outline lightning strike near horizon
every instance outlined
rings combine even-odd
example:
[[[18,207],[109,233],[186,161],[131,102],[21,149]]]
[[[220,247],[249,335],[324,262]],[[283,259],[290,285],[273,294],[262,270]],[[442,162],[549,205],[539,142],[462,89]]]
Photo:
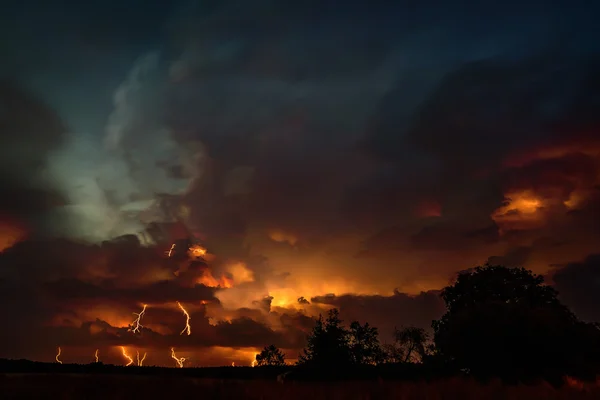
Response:
[[[124,366],[130,366],[134,362],[131,356],[128,355],[124,346],[121,346],[122,355],[128,360],[128,363]]]
[[[62,364],[62,362],[59,358],[59,357],[61,354],[61,347],[58,347],[57,349],[57,353],[55,357],[56,362],[59,362],[57,363]]]
[[[173,346],[171,349],[171,358],[173,358],[177,363],[179,367],[179,368],[183,368],[183,364],[186,360],[187,359],[183,357],[179,358],[176,356]]]
[[[99,362],[99,358],[98,353],[99,355],[99,349],[96,349],[95,354],[94,352],[95,362],[97,363]]]
[[[178,306],[182,311],[186,317],[186,324],[184,328],[180,333],[180,335],[183,335],[186,331],[188,336],[191,335],[191,327],[189,321],[190,323],[191,318],[189,314],[185,308],[183,307],[179,301],[176,302]]]
[[[138,317],[132,322],[130,328],[127,330],[133,333],[135,333],[140,332],[140,328],[143,328],[143,325],[141,325],[141,320],[146,310],[148,304],[144,304],[143,307],[142,311],[139,313],[132,313]]]
[[[136,351],[137,361],[137,365],[141,367],[142,365],[143,367],[143,363],[147,355],[147,354],[145,351],[143,356],[140,360],[140,356],[139,351]]]

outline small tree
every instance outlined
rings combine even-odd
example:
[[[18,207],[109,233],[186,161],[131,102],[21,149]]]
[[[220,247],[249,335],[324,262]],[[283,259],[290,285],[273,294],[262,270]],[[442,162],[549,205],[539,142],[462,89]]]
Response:
[[[322,367],[334,367],[347,365],[351,363],[352,359],[348,338],[348,331],[344,329],[337,309],[333,309],[329,311],[327,319],[323,319],[322,315],[320,315],[311,334],[309,335],[306,348],[299,358],[298,364]]]
[[[383,344],[382,346],[383,358],[383,362],[388,363],[402,363],[404,360],[404,354],[402,350],[398,346],[395,342],[390,344]]]
[[[256,355],[257,366],[285,366],[285,356],[282,351],[275,346],[271,345],[265,347],[260,354]]]
[[[356,321],[355,321],[350,324],[349,339],[349,344],[352,361],[356,364],[369,364],[371,365],[380,363],[383,359],[383,352],[378,337],[378,331],[376,327],[372,327],[367,322],[363,325]]]
[[[429,340],[429,336],[423,328],[411,327],[405,327],[400,329],[395,329],[394,334],[395,342],[402,354],[402,362],[422,362],[427,353],[427,341]]]

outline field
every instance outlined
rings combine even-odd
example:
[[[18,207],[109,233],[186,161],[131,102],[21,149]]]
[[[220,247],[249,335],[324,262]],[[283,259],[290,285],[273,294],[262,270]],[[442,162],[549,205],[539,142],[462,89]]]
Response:
[[[301,399],[317,400],[324,399],[472,399],[600,399],[600,386],[592,384],[581,384],[573,382],[557,390],[546,384],[532,386],[504,386],[497,382],[492,382],[485,385],[461,378],[446,379],[431,383],[419,382],[382,382],[372,381],[335,383],[279,382],[272,380],[246,380],[193,378],[177,376],[152,376],[93,374],[68,374],[64,373],[34,374],[0,374],[0,399],[29,399],[33,398],[56,399],[172,399]]]

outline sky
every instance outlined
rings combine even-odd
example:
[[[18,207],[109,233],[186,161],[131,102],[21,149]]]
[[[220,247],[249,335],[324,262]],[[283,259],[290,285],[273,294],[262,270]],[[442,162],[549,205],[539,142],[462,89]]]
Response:
[[[4,322],[0,337],[0,357],[53,361],[60,346],[62,362],[91,363],[97,349],[100,361],[124,365],[139,353],[147,365],[177,366],[170,348],[190,366],[249,365],[263,346],[274,344],[295,360],[318,314],[336,306],[345,322],[356,320],[378,326],[383,341],[389,341],[394,327],[413,325],[427,328],[445,312],[438,290],[451,283],[458,271],[487,263],[525,267],[544,276],[576,314],[586,320],[600,320],[600,44],[594,16],[600,11],[594,2],[556,1],[544,6],[535,2],[357,1],[346,4],[328,0],[280,1],[53,1],[8,1],[0,18],[0,158],[0,317]],[[147,232],[169,223],[173,226],[160,239]]]

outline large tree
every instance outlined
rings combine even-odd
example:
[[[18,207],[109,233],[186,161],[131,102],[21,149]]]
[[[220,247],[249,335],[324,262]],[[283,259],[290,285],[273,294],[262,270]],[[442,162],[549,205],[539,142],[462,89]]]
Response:
[[[597,365],[599,358],[600,333],[593,325],[580,322],[571,311],[558,300],[557,293],[552,287],[545,285],[542,277],[522,268],[509,268],[501,266],[486,265],[459,273],[455,283],[443,289],[441,295],[447,306],[447,311],[440,320],[433,322],[435,344],[439,354],[462,368],[468,368],[475,374],[518,377],[548,375],[577,374],[584,370],[590,371]]]

